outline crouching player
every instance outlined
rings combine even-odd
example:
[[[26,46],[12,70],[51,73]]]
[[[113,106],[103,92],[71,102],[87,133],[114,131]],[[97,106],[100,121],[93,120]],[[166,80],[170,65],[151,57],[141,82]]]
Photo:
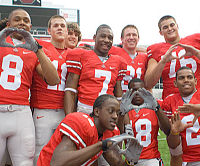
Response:
[[[120,106],[118,100],[112,95],[105,94],[98,97],[95,101],[93,107],[93,112],[90,116],[87,114],[79,112],[72,113],[66,116],[64,120],[60,124],[54,133],[49,142],[42,150],[39,157],[38,162],[37,161],[38,166],[60,166],[64,165],[66,166],[89,165],[97,165],[97,158],[103,153],[104,157],[110,165],[114,165],[118,166],[127,164],[122,159],[121,155],[124,154],[126,158],[135,162],[139,159],[140,154],[142,150],[142,147],[136,139],[132,136],[125,134],[119,135],[120,133],[116,126],[117,121],[120,110]],[[130,139],[129,147],[125,150],[120,149],[119,146],[114,146],[126,139]]]

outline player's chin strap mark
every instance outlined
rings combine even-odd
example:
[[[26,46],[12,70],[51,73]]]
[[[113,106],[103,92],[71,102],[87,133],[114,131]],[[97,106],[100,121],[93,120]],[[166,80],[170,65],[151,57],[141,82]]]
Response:
[[[77,90],[72,88],[65,88],[64,92],[65,91],[70,91],[76,93],[77,93]]]

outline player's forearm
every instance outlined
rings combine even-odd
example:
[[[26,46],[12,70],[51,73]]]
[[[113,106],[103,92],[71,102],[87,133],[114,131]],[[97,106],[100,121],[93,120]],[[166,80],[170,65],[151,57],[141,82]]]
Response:
[[[76,94],[74,92],[70,91],[65,91],[64,100],[64,111],[66,115],[70,113],[74,112],[75,102],[76,98]]]
[[[50,165],[55,166],[76,166],[81,165],[91,158],[95,155],[102,150],[102,142],[98,142],[98,143],[92,145],[79,150],[71,151],[62,151],[62,153],[60,153],[60,151],[56,149],[53,154]]]
[[[158,118],[160,127],[163,132],[168,136],[170,133],[170,125],[168,117],[165,115],[161,109],[159,109],[156,113],[156,114]]]
[[[148,65],[148,68],[145,74],[144,81],[146,90],[147,89],[152,89],[157,83],[162,75],[162,72],[164,68],[166,63],[165,62],[161,60],[159,63],[155,64],[155,68],[154,66],[150,66],[150,68]]]
[[[41,67],[42,71],[43,72],[38,74],[40,74],[45,78],[46,82],[50,85],[56,85],[60,83],[60,79],[57,72],[56,68],[54,66],[45,54],[42,49],[39,49],[37,53],[36,54],[39,60]]]
[[[103,155],[106,160],[109,164],[109,165],[116,166],[125,166],[126,164],[124,160],[123,160],[121,155],[117,152],[114,150],[108,150],[108,151],[103,153]]]
[[[170,165],[171,166],[182,166],[182,155],[178,155],[180,156],[171,156]]]
[[[170,148],[174,149],[181,143],[179,133],[170,133],[167,138],[167,142],[169,147]]]

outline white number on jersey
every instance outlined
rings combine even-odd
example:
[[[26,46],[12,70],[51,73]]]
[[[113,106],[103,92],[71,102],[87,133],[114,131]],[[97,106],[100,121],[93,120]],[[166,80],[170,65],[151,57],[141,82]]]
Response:
[[[193,145],[199,145],[200,143],[200,135],[198,135],[194,138],[192,138],[192,133],[197,133],[199,131],[200,127],[198,119],[197,119],[193,126],[186,129],[186,141],[188,146]],[[182,122],[186,124],[187,122],[191,122],[193,120],[194,116],[195,115],[187,115],[189,116],[185,116],[182,120]]]
[[[61,71],[62,69],[61,76],[61,81],[59,85],[51,86],[49,85],[48,84],[47,89],[55,90],[64,91],[65,87],[65,85],[67,70],[66,63],[63,63],[61,66]],[[56,69],[57,71],[58,69],[58,61],[57,60],[53,60],[52,62]]]
[[[128,85],[127,85],[130,80],[135,77],[136,74],[138,79],[139,78],[140,80],[141,76],[142,72],[141,74],[141,68],[137,68],[136,72],[135,70],[132,66],[128,65],[127,66],[127,71],[131,72],[130,73],[130,75],[126,75],[123,79],[121,83],[122,89],[123,90],[128,90]],[[125,83],[126,81],[126,85]]]
[[[136,138],[140,143],[142,145],[145,147],[147,147],[151,142],[151,133],[152,129],[151,125],[151,121],[147,119],[140,119],[135,123],[135,127],[136,133],[137,133],[135,137],[136,137]],[[142,140],[142,137],[145,137],[145,141]],[[145,124],[145,129],[142,129],[142,125],[143,127]]]
[[[10,54],[6,55],[8,56],[3,57],[2,66],[2,70],[0,78],[0,85],[5,89],[12,90],[16,90],[20,87],[21,83],[21,75],[20,75],[22,71],[23,67],[23,60],[18,56]],[[8,80],[10,76],[13,80],[13,82],[8,81]],[[13,62],[14,64],[14,68],[10,66]]]
[[[191,58],[185,59],[186,58],[182,58],[181,60],[180,58],[180,63],[181,67],[185,66],[189,64],[193,65],[192,66],[192,71],[195,73],[197,69],[197,64],[195,60]],[[175,77],[176,73],[175,70],[176,66],[176,62],[177,60],[175,59],[171,61],[170,67],[169,78],[171,78]],[[178,54],[179,58],[180,57],[185,54],[185,50],[183,49],[184,50],[180,50],[180,52]],[[176,56],[176,52],[172,52],[172,56]]]
[[[95,69],[95,78],[105,77],[105,79],[103,83],[103,86],[99,94],[99,96],[103,94],[106,94],[108,89],[108,84],[110,83],[111,77],[111,71],[107,71],[103,70]]]

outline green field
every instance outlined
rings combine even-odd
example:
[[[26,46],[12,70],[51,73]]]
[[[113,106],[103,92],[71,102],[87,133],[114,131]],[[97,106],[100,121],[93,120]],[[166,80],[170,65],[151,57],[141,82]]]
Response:
[[[165,134],[161,131],[159,131],[160,135],[158,137],[158,147],[161,154],[161,157],[164,163],[164,166],[170,166],[170,156],[169,149],[167,143]]]

